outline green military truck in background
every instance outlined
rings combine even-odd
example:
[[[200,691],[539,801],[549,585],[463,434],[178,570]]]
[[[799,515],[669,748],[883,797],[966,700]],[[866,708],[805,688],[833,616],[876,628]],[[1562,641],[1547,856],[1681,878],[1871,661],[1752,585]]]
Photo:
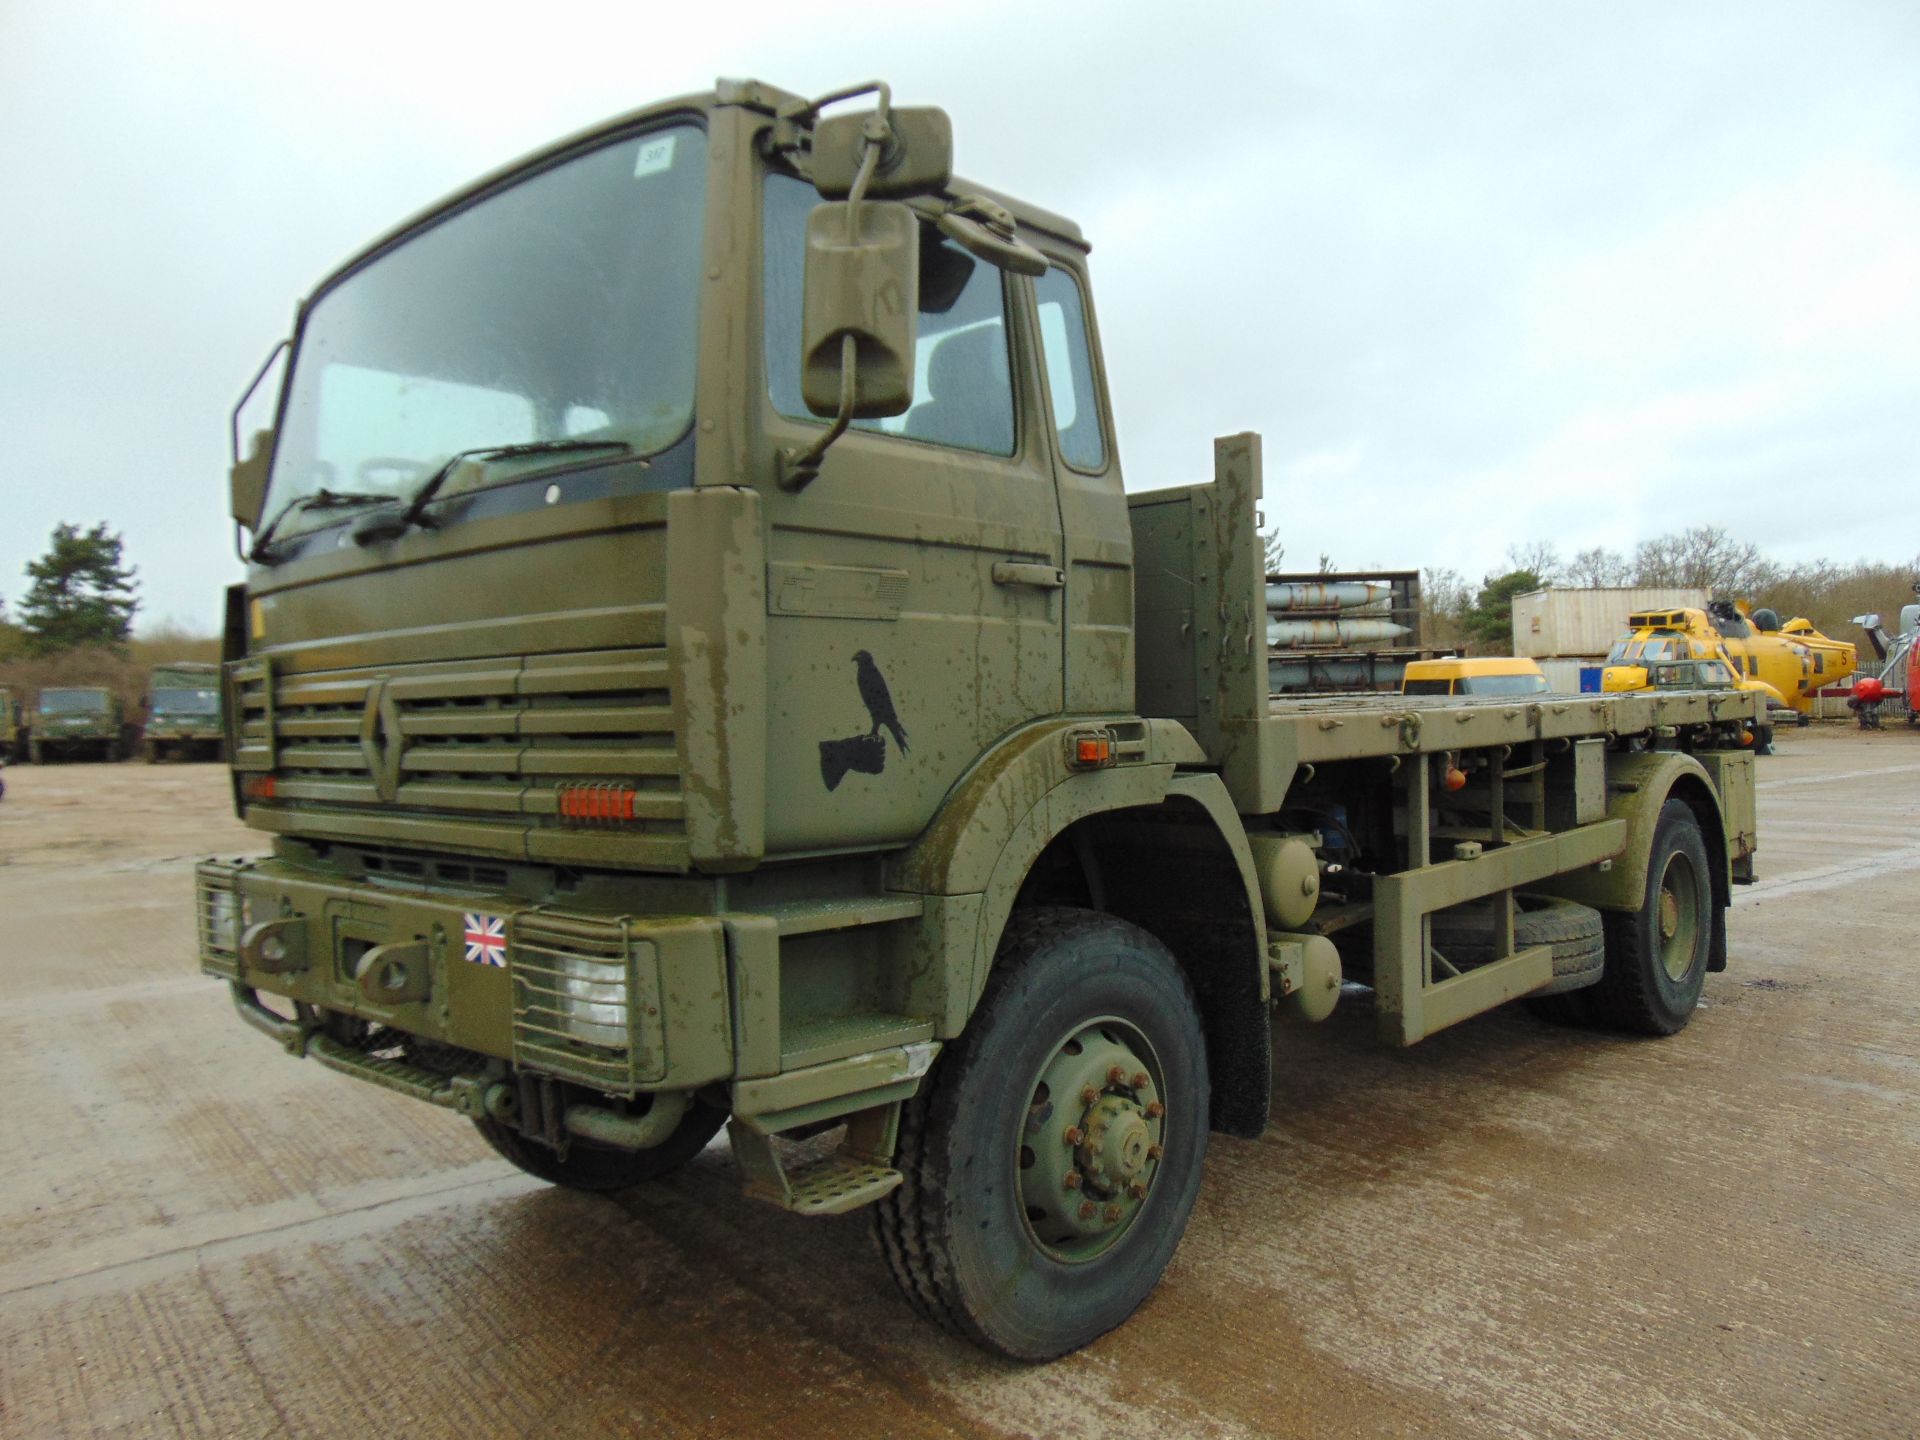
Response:
[[[60,759],[94,759],[112,763],[122,760],[124,713],[120,700],[108,688],[93,686],[45,687],[38,692],[34,709],[28,716],[30,760],[36,765]]]
[[[1708,971],[1725,967],[1728,888],[1754,873],[1753,698],[1728,690],[1596,697],[1270,696],[1258,437],[1216,440],[1211,480],[1130,494],[1123,487],[1081,233],[1070,221],[951,178],[948,118],[869,85],[812,101],[745,81],[601,125],[477,182],[350,259],[299,308],[274,419],[231,473],[233,517],[252,534],[246,583],[228,593],[225,679],[236,807],[272,854],[197,869],[199,963],[231,985],[239,1015],[294,1055],[463,1114],[514,1165],[557,1184],[606,1191],[668,1175],[726,1126],[748,1195],[809,1215],[870,1207],[884,1260],[921,1314],[1000,1354],[1036,1361],[1075,1349],[1124,1320],[1153,1288],[1187,1225],[1211,1132],[1258,1136],[1273,1107],[1273,1014],[1308,1022],[1358,1003],[1396,1046],[1521,997],[1548,1017],[1665,1036],[1687,1024]],[[825,106],[871,92],[875,108],[825,117]]]
[[[220,700],[220,667],[214,663],[177,661],[153,669],[149,677],[146,718],[143,737],[143,757],[149,765],[166,758],[217,760],[222,758],[224,734]]]
[[[0,686],[0,760],[18,760],[27,748],[27,727],[22,703],[10,686]]]

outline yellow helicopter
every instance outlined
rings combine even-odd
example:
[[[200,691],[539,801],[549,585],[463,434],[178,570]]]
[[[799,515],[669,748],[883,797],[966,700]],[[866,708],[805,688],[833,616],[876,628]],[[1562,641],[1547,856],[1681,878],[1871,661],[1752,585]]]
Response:
[[[1727,664],[1735,687],[1767,694],[1769,706],[1791,709],[1803,725],[1811,718],[1814,691],[1844,681],[1857,667],[1856,646],[1825,636],[1801,616],[1782,623],[1773,610],[1715,600],[1704,610],[1689,607],[1635,612],[1628,616],[1629,635],[1613,645],[1602,679],[1603,691],[1618,692],[1655,688],[1652,667],[1663,661],[1718,658]]]

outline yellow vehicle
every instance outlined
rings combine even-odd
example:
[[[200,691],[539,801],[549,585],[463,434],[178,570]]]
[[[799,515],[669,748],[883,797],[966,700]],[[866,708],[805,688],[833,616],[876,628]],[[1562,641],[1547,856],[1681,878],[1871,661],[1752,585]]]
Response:
[[[1409,662],[1403,675],[1402,693],[1420,695],[1521,695],[1541,693],[1549,690],[1548,682],[1537,663],[1530,659],[1510,657],[1444,658]]]
[[[1824,636],[1805,619],[1797,617],[1782,624],[1771,610],[1749,611],[1726,602],[1714,602],[1705,610],[1690,608],[1636,612],[1627,617],[1631,634],[1613,645],[1601,685],[1605,692],[1626,692],[1655,688],[1648,668],[1662,661],[1717,658],[1727,662],[1738,688],[1767,694],[1769,705],[1790,708],[1804,725],[1811,715],[1814,691],[1843,681],[1856,667],[1856,646]]]

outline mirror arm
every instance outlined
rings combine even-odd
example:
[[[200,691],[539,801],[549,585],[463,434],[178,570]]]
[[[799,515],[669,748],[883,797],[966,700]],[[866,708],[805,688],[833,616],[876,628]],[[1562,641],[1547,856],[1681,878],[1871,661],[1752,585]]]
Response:
[[[781,464],[778,480],[781,488],[790,493],[800,492],[817,477],[824,454],[847,430],[851,422],[856,394],[856,365],[857,341],[851,333],[842,337],[840,401],[837,414],[828,429],[803,452],[785,448],[780,452]]]

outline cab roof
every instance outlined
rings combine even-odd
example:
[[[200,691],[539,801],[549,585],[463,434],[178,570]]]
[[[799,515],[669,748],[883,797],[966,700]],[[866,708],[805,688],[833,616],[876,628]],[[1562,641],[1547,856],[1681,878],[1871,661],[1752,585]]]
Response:
[[[549,143],[485,173],[386,230],[328,273],[314,289],[315,296],[407,235],[510,180],[626,130],[675,114],[705,116],[719,107],[737,105],[771,116],[780,105],[806,98],[756,80],[722,80],[712,90],[663,99],[608,118]],[[1086,250],[1091,249],[1078,224],[1051,211],[955,176],[949,183],[947,195],[978,195],[1006,207],[1019,224]]]

